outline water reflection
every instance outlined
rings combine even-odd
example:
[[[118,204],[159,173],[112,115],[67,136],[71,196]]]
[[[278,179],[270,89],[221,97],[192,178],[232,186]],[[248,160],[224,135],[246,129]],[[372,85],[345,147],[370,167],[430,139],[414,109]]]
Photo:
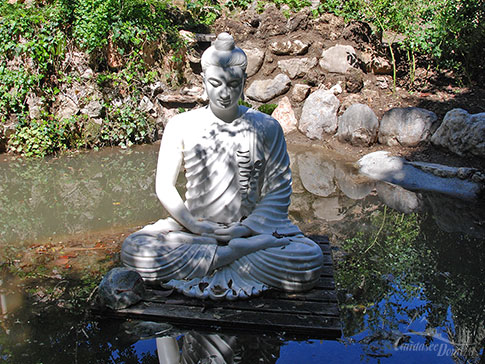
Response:
[[[44,272],[32,289],[17,290],[18,280],[12,275],[0,277],[0,305],[2,312],[0,330],[0,360],[9,363],[37,363],[49,359],[49,363],[158,363],[169,358],[181,362],[303,363],[375,361],[406,362],[477,362],[484,360],[485,328],[485,255],[484,245],[485,211],[483,201],[463,201],[437,194],[412,192],[386,183],[369,181],[358,174],[352,164],[335,160],[322,154],[320,149],[296,148],[290,147],[294,183],[290,216],[306,233],[330,235],[336,263],[336,280],[341,304],[344,336],[340,342],[295,340],[282,335],[245,335],[214,331],[172,331],[147,338],[128,329],[125,323],[97,320],[85,315],[79,306],[68,307],[84,282]],[[56,234],[68,234],[114,226],[133,226],[151,222],[164,214],[156,198],[153,185],[157,146],[146,146],[128,151],[110,150],[45,161],[20,161],[0,162],[0,243],[7,247],[10,242],[50,238]],[[19,261],[14,267],[22,267],[21,257],[13,256],[0,263],[7,271],[11,261]],[[81,269],[96,270],[93,262]]]

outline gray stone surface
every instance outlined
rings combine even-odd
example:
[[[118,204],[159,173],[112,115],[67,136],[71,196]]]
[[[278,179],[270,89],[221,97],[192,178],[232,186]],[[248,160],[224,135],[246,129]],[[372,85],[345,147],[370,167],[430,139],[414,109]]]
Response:
[[[103,105],[101,100],[96,99],[92,99],[80,110],[82,114],[85,114],[92,118],[98,118],[101,116],[103,109]]]
[[[283,74],[278,74],[274,79],[262,80],[257,80],[253,81],[246,91],[246,96],[251,99],[256,101],[263,102],[267,102],[284,93],[289,90],[291,84],[291,80],[287,75]]]
[[[298,40],[275,41],[270,43],[269,48],[272,53],[278,55],[300,55],[305,54],[308,50],[310,44],[297,39]]]
[[[461,156],[469,154],[485,157],[485,113],[473,114],[469,114],[466,110],[460,109],[453,109],[446,114],[440,126],[431,137],[431,142],[436,145],[442,146]]]
[[[406,146],[415,146],[424,141],[428,140],[437,127],[437,117],[435,113],[421,108],[411,107],[406,108],[393,108],[385,113],[381,121],[378,134],[379,143],[391,146],[399,145]]]
[[[145,289],[142,277],[136,271],[125,268],[114,268],[103,277],[98,289],[98,302],[101,307],[116,310],[126,308],[139,302],[145,294]]]
[[[362,104],[353,104],[338,118],[338,126],[337,137],[340,142],[349,142],[354,145],[361,145],[368,146],[373,144],[377,139],[377,135],[379,124],[377,117],[373,111],[369,106]]]
[[[323,133],[334,134],[337,129],[337,112],[340,105],[339,101],[335,96],[332,91],[324,90],[317,90],[306,99],[302,109],[301,117],[299,122],[298,129],[305,135],[311,139],[323,139]]]
[[[256,74],[260,69],[263,63],[265,56],[264,51],[256,47],[250,47],[252,48],[247,47],[249,48],[243,48],[243,50],[246,54],[248,59],[248,62],[246,72],[248,77],[250,77]]]
[[[293,79],[297,77],[303,77],[312,69],[317,66],[318,62],[316,57],[309,58],[303,57],[305,58],[295,58],[284,60],[278,61],[278,66],[281,70],[287,74]]]
[[[321,57],[320,61],[320,65],[326,72],[345,74],[349,68],[356,67],[358,62],[355,50],[352,46],[346,45],[341,45],[337,44],[337,45],[323,51]]]

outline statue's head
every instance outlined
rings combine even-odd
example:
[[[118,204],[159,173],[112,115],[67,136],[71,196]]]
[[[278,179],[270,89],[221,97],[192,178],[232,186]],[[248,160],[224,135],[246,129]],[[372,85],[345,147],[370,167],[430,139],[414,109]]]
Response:
[[[242,95],[246,78],[247,56],[240,48],[236,47],[232,36],[227,33],[221,33],[214,42],[202,55],[201,62],[203,72],[204,84],[212,108],[225,109],[235,106]]]

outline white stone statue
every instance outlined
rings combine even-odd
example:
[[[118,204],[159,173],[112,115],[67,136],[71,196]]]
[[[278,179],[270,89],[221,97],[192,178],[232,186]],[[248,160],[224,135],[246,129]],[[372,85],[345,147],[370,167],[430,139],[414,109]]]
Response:
[[[276,120],[260,112],[237,104],[242,95],[246,78],[247,57],[243,51],[235,46],[232,36],[222,32],[213,44],[202,56],[203,82],[209,98],[209,106],[177,115],[169,121],[161,141],[156,178],[156,194],[172,218],[160,220],[130,235],[122,245],[121,259],[125,266],[137,270],[145,280],[171,287],[191,297],[222,299],[248,298],[270,288],[293,292],[311,289],[319,278],[323,257],[318,245],[306,237],[288,218],[291,190],[291,175],[286,145],[281,127]],[[175,184],[182,165],[187,180],[185,202],[176,189]]]

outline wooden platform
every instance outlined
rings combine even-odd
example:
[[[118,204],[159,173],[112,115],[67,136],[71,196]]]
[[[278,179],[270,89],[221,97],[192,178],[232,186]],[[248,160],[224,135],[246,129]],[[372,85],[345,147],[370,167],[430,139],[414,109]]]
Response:
[[[319,283],[314,289],[308,292],[297,294],[291,294],[271,290],[258,297],[247,300],[229,301],[219,301],[192,299],[175,292],[152,289],[148,289],[148,294],[145,300],[136,305],[120,310],[102,312],[103,316],[167,322],[181,327],[200,328],[206,330],[222,328],[229,331],[264,332],[276,332],[316,339],[335,339],[342,335],[339,312],[333,276],[333,265],[328,238],[321,236],[310,236],[321,248],[324,254],[324,266]]]

